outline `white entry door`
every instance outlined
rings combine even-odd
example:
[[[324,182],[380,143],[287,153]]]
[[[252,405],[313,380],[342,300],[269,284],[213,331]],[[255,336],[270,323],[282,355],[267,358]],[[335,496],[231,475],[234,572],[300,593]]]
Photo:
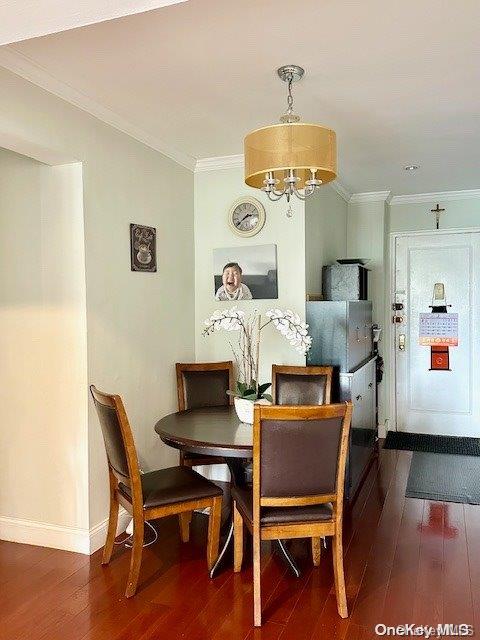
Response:
[[[480,327],[480,232],[435,233],[396,237],[395,245],[394,302],[397,308],[391,314],[402,320],[394,325],[395,355],[396,429],[405,432],[480,437],[480,351],[479,347]],[[420,346],[419,314],[432,312],[435,284],[443,284],[448,313],[458,314],[458,346],[448,347],[448,370],[432,370],[431,346]]]

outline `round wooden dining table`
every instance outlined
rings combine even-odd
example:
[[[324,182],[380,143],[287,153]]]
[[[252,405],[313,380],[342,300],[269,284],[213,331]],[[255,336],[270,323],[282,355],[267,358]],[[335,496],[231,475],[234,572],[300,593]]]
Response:
[[[222,406],[220,407],[208,407],[192,409],[167,415],[156,423],[155,430],[163,441],[170,446],[192,453],[203,454],[207,456],[214,455],[231,458],[252,458],[253,442],[253,430],[252,425],[240,422],[233,406]]]
[[[203,407],[169,414],[160,419],[155,426],[155,430],[163,442],[170,446],[183,451],[208,456],[218,456],[224,458],[231,475],[231,482],[239,486],[244,486],[249,483],[250,462],[253,456],[253,425],[240,422],[233,406],[223,406],[219,407]],[[217,560],[210,572],[210,576],[214,577],[227,550],[232,542],[233,534],[233,518],[230,512],[226,530],[226,535]],[[299,578],[300,571],[282,541],[278,540],[276,545],[293,573]]]

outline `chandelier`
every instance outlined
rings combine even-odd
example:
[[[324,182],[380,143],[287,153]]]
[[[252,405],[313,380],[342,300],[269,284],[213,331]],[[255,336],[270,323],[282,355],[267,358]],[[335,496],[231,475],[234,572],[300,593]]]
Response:
[[[334,180],[337,174],[336,165],[336,135],[334,131],[319,125],[300,122],[300,117],[293,112],[292,84],[304,77],[304,69],[296,65],[287,65],[279,68],[277,72],[281,80],[287,83],[287,109],[280,119],[280,124],[271,125],[254,130],[247,135],[244,140],[245,184],[263,190],[273,202],[279,200],[284,196],[289,204],[287,215],[291,217],[292,211],[290,201],[293,195],[302,200],[308,198],[322,185]]]

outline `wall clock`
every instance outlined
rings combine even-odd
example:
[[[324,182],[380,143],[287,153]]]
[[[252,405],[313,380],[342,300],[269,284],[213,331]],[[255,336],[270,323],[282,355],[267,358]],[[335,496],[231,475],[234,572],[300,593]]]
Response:
[[[235,201],[231,207],[228,214],[229,225],[236,234],[242,237],[251,237],[257,234],[263,227],[266,219],[265,208],[259,201],[252,197],[244,196]]]

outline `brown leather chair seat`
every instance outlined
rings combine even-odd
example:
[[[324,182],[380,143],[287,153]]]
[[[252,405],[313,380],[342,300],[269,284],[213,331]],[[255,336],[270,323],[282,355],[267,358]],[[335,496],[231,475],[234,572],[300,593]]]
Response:
[[[143,506],[147,509],[185,501],[221,496],[223,491],[217,486],[189,467],[178,466],[154,471],[140,475],[141,479],[143,498]],[[132,500],[130,488],[123,483],[119,483],[119,490],[128,500]]]
[[[324,522],[332,519],[333,508],[331,503],[316,505],[292,507],[262,507],[260,521],[261,525],[276,524],[292,524],[298,522]],[[232,487],[231,493],[233,498],[236,502],[237,507],[248,520],[253,521],[253,494],[251,489],[245,488]]]

